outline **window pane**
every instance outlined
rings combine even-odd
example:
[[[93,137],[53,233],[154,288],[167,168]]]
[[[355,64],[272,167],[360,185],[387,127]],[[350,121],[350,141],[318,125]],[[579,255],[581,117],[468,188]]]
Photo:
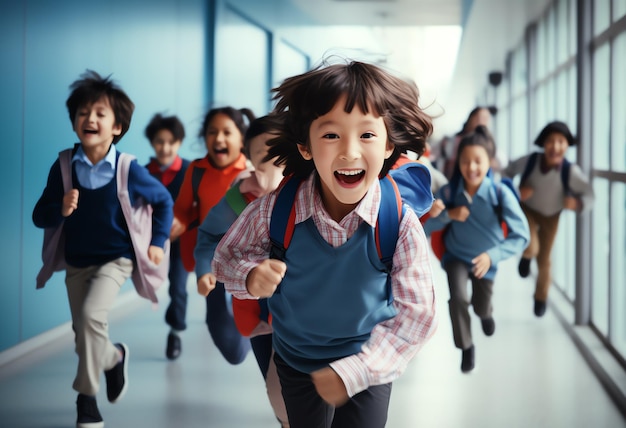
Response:
[[[552,252],[552,256],[553,266],[552,270],[554,283],[559,287],[572,302],[575,301],[575,292],[576,288],[575,273],[575,265],[576,213],[569,211],[563,211],[560,217],[559,222],[558,231]]]
[[[617,21],[618,20],[625,15],[626,15],[626,0],[614,0],[613,7],[613,22]]]
[[[626,51],[626,31],[615,39],[613,47],[613,61],[614,67],[612,83],[613,87],[612,91],[613,95],[612,120],[612,152],[611,150],[612,169],[618,171],[622,172],[626,171],[626,120],[624,120],[624,115],[626,111],[626,79],[619,76],[626,76],[626,55],[622,54]]]
[[[577,38],[578,34],[577,27],[577,0],[569,0],[569,26],[568,30],[569,34],[569,51],[570,55],[575,55],[577,51]]]
[[[593,118],[592,143],[594,169],[609,170],[609,141],[610,113],[609,66],[609,46],[607,42],[596,51],[594,56],[593,71],[594,76],[593,85]]]
[[[564,63],[567,59],[569,52],[567,48],[568,44],[568,7],[567,0],[559,0],[557,6],[557,38],[557,63],[560,64]]]
[[[593,184],[595,195],[595,202],[592,213],[593,240],[592,253],[592,282],[591,286],[592,296],[592,321],[602,334],[608,336],[608,290],[609,278],[608,274],[609,270],[609,234],[609,189],[608,180],[597,178],[593,180]]]
[[[612,186],[612,196],[611,243],[611,262],[612,266],[611,275],[611,309],[612,313],[611,320],[611,341],[615,347],[626,358],[626,287],[624,287],[624,280],[626,277],[626,245],[626,183],[614,183]]]
[[[610,21],[610,0],[594,0],[593,5],[594,3],[594,16],[593,27],[594,35],[598,35],[609,27]]]

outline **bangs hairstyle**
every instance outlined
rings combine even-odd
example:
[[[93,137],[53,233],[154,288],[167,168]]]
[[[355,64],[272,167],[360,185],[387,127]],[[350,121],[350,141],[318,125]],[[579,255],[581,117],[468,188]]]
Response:
[[[211,124],[212,119],[219,114],[222,114],[228,117],[233,121],[240,132],[243,141],[243,139],[249,125],[255,118],[255,116],[251,109],[246,108],[236,109],[230,106],[224,106],[226,107],[213,108],[206,114],[201,128],[197,137],[204,138]]]
[[[460,160],[461,154],[466,147],[471,146],[479,146],[484,148],[490,161],[495,158],[496,152],[496,146],[494,138],[488,128],[483,125],[478,125],[474,131],[464,136],[459,143],[456,155],[456,159],[453,174],[450,182],[461,179],[460,164]]]
[[[125,134],[129,129],[132,116],[134,109],[134,104],[123,90],[110,79],[111,75],[102,78],[96,71],[88,70],[79,77],[82,77],[70,85],[71,93],[66,102],[70,120],[73,124],[79,109],[91,105],[104,97],[106,97],[114,113],[116,124],[121,126],[121,134],[113,137],[113,144],[116,144]]]
[[[147,139],[152,143],[157,133],[164,129],[169,130],[174,138],[174,141],[178,141],[182,142],[185,137],[185,130],[183,125],[177,116],[171,116],[165,117],[160,114],[155,114],[146,128],[144,133]]]
[[[345,112],[350,113],[356,106],[364,113],[382,117],[388,134],[388,140],[394,147],[393,154],[385,162],[380,175],[385,175],[401,154],[409,150],[421,156],[425,149],[425,144],[432,131],[432,119],[419,108],[419,92],[415,85],[392,75],[375,65],[355,61],[345,64],[322,65],[308,72],[285,79],[281,85],[273,89],[273,98],[277,103],[271,116],[275,122],[273,128],[278,130],[278,136],[267,143],[270,147],[266,160],[277,157],[276,165],[285,165],[285,175],[308,176],[315,168],[312,160],[304,160],[299,152],[296,144],[309,145],[309,132],[312,122],[330,111],[342,96],[346,96]]]

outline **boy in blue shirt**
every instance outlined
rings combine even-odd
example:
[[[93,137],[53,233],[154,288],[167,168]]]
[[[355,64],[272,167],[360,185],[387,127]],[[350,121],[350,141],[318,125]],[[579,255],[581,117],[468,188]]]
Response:
[[[115,403],[126,393],[129,350],[124,343],[112,344],[108,334],[108,314],[121,287],[133,272],[135,256],[128,228],[117,194],[116,170],[119,153],[114,146],[129,129],[134,105],[125,93],[108,78],[103,78],[95,72],[89,70],[70,86],[72,91],[66,103],[74,130],[81,142],[74,147],[71,164],[73,188],[65,193],[59,159],[51,166],[46,186],[33,211],[33,222],[39,228],[54,228],[62,224],[65,241],[66,284],[75,335],[75,350],[78,355],[78,370],[72,387],[79,393],[77,399],[77,428],[97,428],[105,426],[96,402],[100,376],[104,371],[107,384],[107,397],[110,402]],[[153,263],[160,264],[164,257],[164,247],[170,231],[173,215],[173,201],[167,189],[134,160],[128,173],[128,191],[132,204],[141,198],[153,207],[153,230],[148,255]]]

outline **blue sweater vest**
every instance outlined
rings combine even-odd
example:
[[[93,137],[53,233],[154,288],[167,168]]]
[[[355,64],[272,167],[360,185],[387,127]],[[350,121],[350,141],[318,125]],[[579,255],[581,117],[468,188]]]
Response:
[[[70,216],[66,218],[64,227],[66,239],[65,251],[66,261],[69,265],[76,267],[85,267],[95,265],[101,265],[121,257],[134,259],[134,254],[128,230],[117,194],[117,185],[115,177],[106,185],[97,189],[91,189],[85,188],[80,185],[74,171],[73,178],[74,187],[79,190],[79,198],[78,209]]]
[[[313,219],[295,225],[293,237],[284,258],[287,268],[286,274],[275,294],[268,301],[269,309],[272,314],[273,337],[275,350],[290,366],[302,372],[309,373],[326,366],[333,361],[360,352],[362,344],[367,341],[375,325],[396,315],[396,311],[392,304],[391,284],[385,266],[380,260],[376,247],[373,228],[366,223],[361,224],[354,235],[342,246],[334,248],[323,239],[315,227]]]

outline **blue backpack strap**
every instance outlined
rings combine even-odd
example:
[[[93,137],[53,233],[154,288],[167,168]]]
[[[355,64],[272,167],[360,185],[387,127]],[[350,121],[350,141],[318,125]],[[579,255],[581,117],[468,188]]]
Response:
[[[524,183],[524,182],[528,177],[531,173],[533,169],[540,154],[539,152],[534,152],[532,153],[531,153],[526,164],[523,172],[520,178],[520,185],[521,187]]]
[[[283,184],[279,190],[273,209],[270,224],[270,238],[272,246],[270,253],[270,258],[282,260],[289,245],[295,226],[295,198],[298,190],[304,179],[293,176],[283,182]]]
[[[375,232],[376,245],[379,257],[386,266],[389,272],[391,270],[393,257],[395,250],[399,232],[399,228],[403,213],[403,204],[401,194],[397,184],[391,176],[389,174],[380,180],[381,190],[381,199]]]
[[[561,173],[561,179],[565,195],[570,197],[569,178],[570,174],[571,164],[566,158],[564,158],[561,167],[560,171]]]

